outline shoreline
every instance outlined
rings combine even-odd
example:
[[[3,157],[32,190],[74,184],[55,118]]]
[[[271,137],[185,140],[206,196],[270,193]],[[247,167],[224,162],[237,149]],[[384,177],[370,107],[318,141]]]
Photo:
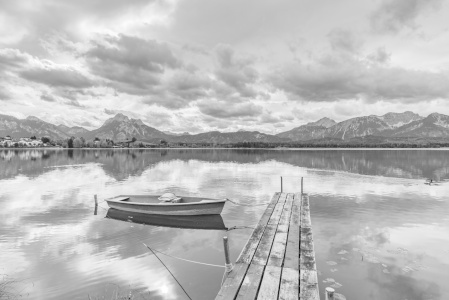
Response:
[[[359,150],[379,150],[383,151],[394,150],[433,150],[438,151],[449,150],[449,147],[410,147],[404,148],[370,147],[320,147],[315,148],[311,147],[295,148],[259,148],[253,147],[249,148],[241,147],[194,147],[171,147],[149,148],[132,147],[126,148],[85,148],[87,147],[79,148],[71,148],[49,147],[25,147],[21,148],[9,147],[7,148],[0,148],[0,151],[7,150],[90,150],[112,150],[116,151],[129,150],[171,150],[169,149],[178,150],[204,150],[208,149],[213,150],[259,150],[282,151],[296,151],[300,150],[311,151],[321,151],[338,150],[336,151],[348,150],[352,151]]]

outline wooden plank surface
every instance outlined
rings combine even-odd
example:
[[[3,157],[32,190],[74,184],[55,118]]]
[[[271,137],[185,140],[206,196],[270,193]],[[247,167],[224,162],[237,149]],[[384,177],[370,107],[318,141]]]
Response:
[[[285,268],[285,266],[282,270],[280,286],[279,291],[279,300],[299,300],[299,273],[297,269]]]
[[[249,266],[248,264],[241,263],[235,265],[231,272],[228,273],[224,282],[216,298],[214,299],[232,300],[235,298],[240,288],[241,283],[247,271]]]
[[[249,264],[251,261],[255,252],[260,241],[266,226],[278,201],[281,194],[276,192],[267,208],[261,218],[259,222],[242,251],[237,260],[236,263],[245,263]]]
[[[288,225],[278,225],[273,243],[273,245],[270,252],[268,260],[267,265],[274,266],[282,267],[284,259],[287,241],[288,233]]]
[[[287,194],[287,195],[284,207],[280,218],[279,225],[289,225],[291,212],[292,212],[292,207],[294,196],[293,194]]]
[[[286,195],[285,193],[282,193],[279,198],[279,199],[271,216],[268,222],[269,225],[276,224],[276,226],[279,222],[282,212],[284,205],[285,205]]]
[[[262,278],[264,272],[265,266],[261,265],[251,264],[246,274],[236,299],[243,300],[252,300],[256,299],[259,288]]]
[[[303,300],[319,300],[318,282],[317,277],[317,272],[315,271],[309,270],[305,270],[301,269],[300,272],[300,299]]]
[[[287,241],[286,251],[284,263],[284,267],[299,270],[299,266],[300,234],[300,228],[301,196],[299,193],[294,195],[292,206],[292,210],[290,219],[288,236]]]
[[[281,273],[282,272],[282,268],[274,266],[266,266],[263,277],[260,287],[257,299],[260,300],[273,300],[278,298],[279,289]]]
[[[318,284],[310,214],[309,198],[307,194],[296,194],[276,193],[269,204],[240,255],[233,270],[226,277],[224,283],[216,299],[228,299],[253,300],[257,299],[304,300],[319,300]]]
[[[277,225],[267,225],[266,229],[262,237],[255,254],[251,263],[256,264],[262,265],[266,265],[268,260],[269,255],[274,239],[277,228]]]
[[[319,300],[319,296],[318,283],[315,259],[315,253],[313,249],[313,240],[310,215],[309,198],[307,194],[303,194],[301,204],[301,211],[300,256],[300,300]]]

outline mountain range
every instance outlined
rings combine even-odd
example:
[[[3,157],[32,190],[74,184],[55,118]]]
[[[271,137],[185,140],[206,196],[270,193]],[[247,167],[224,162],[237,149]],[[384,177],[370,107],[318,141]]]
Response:
[[[91,140],[97,137],[101,139],[111,139],[117,141],[130,139],[134,137],[141,141],[159,143],[162,139],[168,142],[187,143],[208,143],[221,144],[245,142],[279,143],[300,142],[314,140],[318,142],[331,141],[369,140],[371,135],[382,139],[397,140],[401,138],[449,138],[449,116],[437,113],[433,113],[425,117],[408,111],[401,113],[390,113],[380,116],[372,115],[353,118],[338,123],[326,117],[314,122],[309,123],[275,135],[266,134],[256,131],[219,132],[214,131],[197,134],[175,134],[158,130],[145,124],[139,119],[132,119],[120,113],[105,121],[102,126],[94,130],[89,130],[78,126],[70,127],[63,125],[55,125],[32,116],[22,119],[6,115],[0,115],[0,136],[9,135],[13,137],[47,136],[53,139],[65,139],[72,136],[85,138],[87,140]]]

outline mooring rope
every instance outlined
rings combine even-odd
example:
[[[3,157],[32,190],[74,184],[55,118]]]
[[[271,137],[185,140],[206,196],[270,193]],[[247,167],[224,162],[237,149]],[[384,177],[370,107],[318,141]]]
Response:
[[[229,231],[239,229],[255,229],[255,227],[251,226],[234,226],[227,229],[227,231]]]
[[[234,201],[228,198],[224,198],[227,200],[225,201],[228,201],[236,205],[243,206],[259,206],[268,205],[269,203],[270,202],[259,204],[242,204]]]
[[[193,300],[189,295],[182,285],[180,283],[169,269],[163,262],[150,247],[143,243],[154,255],[162,264],[167,270],[175,280],[187,296],[190,300]]]
[[[144,243],[143,243],[147,248],[151,250],[159,253],[166,256],[176,259],[189,262],[192,263],[209,266],[216,267],[225,268],[225,266],[212,264],[199,262],[197,261],[190,260],[174,256],[163,252],[155,249],[151,249],[149,246]]]

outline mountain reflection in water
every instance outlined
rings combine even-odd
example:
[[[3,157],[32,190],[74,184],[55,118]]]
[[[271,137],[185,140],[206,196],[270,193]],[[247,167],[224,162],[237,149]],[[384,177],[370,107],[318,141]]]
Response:
[[[4,149],[0,153],[0,272],[16,280],[24,299],[83,299],[103,295],[107,298],[119,286],[121,291],[140,294],[147,299],[184,299],[185,295],[157,259],[143,246],[143,242],[171,255],[212,264],[224,264],[222,237],[228,234],[232,260],[236,259],[264,210],[264,206],[236,206],[227,202],[220,221],[229,227],[245,225],[249,228],[231,231],[165,227],[162,222],[122,222],[107,218],[107,204],[101,202],[97,216],[93,215],[93,195],[97,194],[100,200],[121,194],[161,194],[169,191],[177,194],[216,198],[229,198],[245,204],[265,204],[279,187],[279,176],[284,176],[284,191],[298,192],[300,176],[305,178],[305,191],[310,194],[312,219],[320,289],[332,285],[349,299],[449,299],[449,288],[446,283],[449,272],[449,206],[447,198],[449,194],[449,150],[310,150],[287,151],[269,150],[160,149],[150,150],[66,150],[36,149],[16,150]],[[196,265],[165,258],[165,262],[193,299],[213,299],[218,291],[223,273],[221,269]],[[441,181],[440,185],[431,186],[423,184],[428,177]]]

